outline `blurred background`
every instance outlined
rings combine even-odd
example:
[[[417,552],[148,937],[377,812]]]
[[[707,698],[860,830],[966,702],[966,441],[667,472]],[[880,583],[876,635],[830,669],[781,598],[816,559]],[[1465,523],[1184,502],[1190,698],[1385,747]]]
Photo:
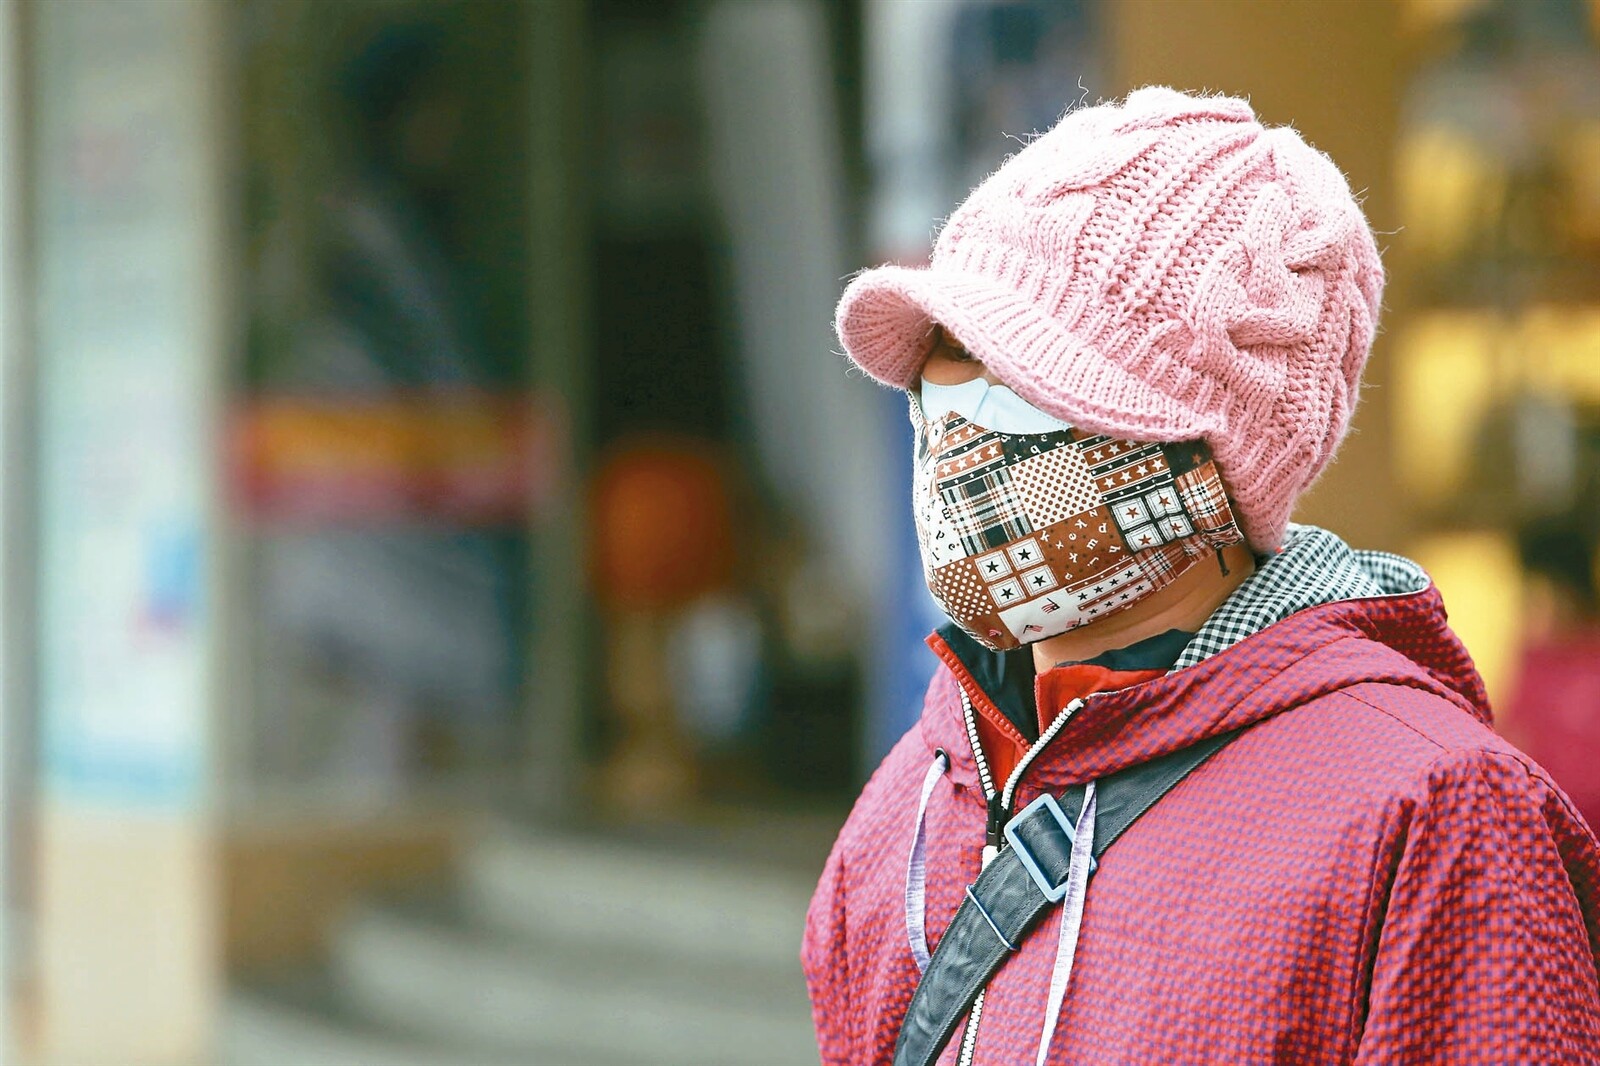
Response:
[[[1600,4],[1573,0],[0,0],[0,679],[5,1055],[20,1063],[779,1063],[816,1061],[796,955],[804,906],[835,830],[868,772],[918,713],[936,612],[922,588],[903,479],[911,449],[903,399],[846,370],[830,326],[843,279],[864,265],[924,259],[939,220],[1024,137],[1073,107],[1153,82],[1236,93],[1331,154],[1362,193],[1391,273],[1384,321],[1354,434],[1296,517],[1425,563],[1486,678],[1504,731],[1548,766],[1594,823],[1600,814]]]

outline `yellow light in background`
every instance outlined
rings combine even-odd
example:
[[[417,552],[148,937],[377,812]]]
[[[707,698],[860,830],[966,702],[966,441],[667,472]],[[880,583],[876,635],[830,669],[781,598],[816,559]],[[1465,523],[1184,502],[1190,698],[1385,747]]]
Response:
[[[1463,487],[1468,472],[1474,437],[1497,394],[1493,354],[1501,324],[1491,313],[1471,311],[1440,311],[1418,316],[1402,335],[1397,346],[1392,416],[1395,429],[1397,473],[1402,483],[1421,504],[1438,504]]]
[[[1515,335],[1519,357],[1517,361],[1519,375],[1527,387],[1553,397],[1564,397],[1580,403],[1600,403],[1600,306],[1540,305],[1529,308],[1518,320]]]
[[[1444,599],[1451,626],[1474,658],[1498,714],[1502,708],[1513,676],[1523,627],[1521,606],[1523,577],[1515,548],[1509,535],[1493,531],[1462,531],[1431,535],[1417,542],[1411,554],[1433,578]]]
[[[1592,244],[1600,244],[1600,122],[1588,121],[1578,125],[1563,139],[1561,147],[1566,162],[1565,177],[1570,189],[1567,223],[1570,232],[1581,241]],[[1600,2],[1593,9],[1600,12]]]
[[[1474,10],[1485,6],[1486,0],[1406,0],[1402,10],[1402,21],[1406,30],[1415,33],[1428,33],[1443,25],[1457,20]]]
[[[1408,254],[1436,261],[1455,258],[1465,253],[1474,235],[1499,214],[1504,198],[1506,179],[1504,162],[1485,152],[1477,142],[1454,129],[1422,127],[1404,136],[1397,151],[1396,176],[1402,216],[1407,222],[1400,241]]]

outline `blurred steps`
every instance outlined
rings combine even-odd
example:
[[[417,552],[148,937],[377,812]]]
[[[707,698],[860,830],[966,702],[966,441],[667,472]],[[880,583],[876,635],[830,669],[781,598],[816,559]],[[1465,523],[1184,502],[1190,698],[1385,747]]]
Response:
[[[364,1016],[417,1029],[435,1038],[530,1053],[553,1043],[632,1063],[796,1064],[816,1062],[803,985],[797,973],[749,968],[721,971],[641,951],[627,952],[611,947],[588,951],[572,943],[534,943],[412,908],[369,907],[358,913],[340,934],[334,950],[333,971],[341,989]]]
[[[463,907],[494,927],[538,937],[557,931],[566,938],[605,950],[627,951],[639,948],[711,962],[773,968],[798,974],[798,952],[807,904],[826,851],[806,873],[778,868],[771,860],[752,862],[748,847],[732,853],[744,855],[744,862],[729,861],[726,851],[673,846],[660,840],[632,844],[537,832],[509,821],[491,826],[461,872]]]
[[[336,1009],[334,991],[316,974],[304,978],[252,983],[231,989],[223,1006],[218,1060],[230,1066],[446,1066],[511,1066],[522,1061],[509,1056],[475,1055],[461,1048],[430,1044]]]
[[[836,820],[801,817],[786,823],[755,819],[675,831],[556,833],[511,819],[493,820],[465,855],[454,899],[430,903],[370,901],[353,908],[334,933],[326,969],[291,980],[235,988],[224,1016],[220,1061],[231,1066],[481,1066],[552,1063],[561,1066],[815,1063],[817,1059],[798,955],[804,911]]]

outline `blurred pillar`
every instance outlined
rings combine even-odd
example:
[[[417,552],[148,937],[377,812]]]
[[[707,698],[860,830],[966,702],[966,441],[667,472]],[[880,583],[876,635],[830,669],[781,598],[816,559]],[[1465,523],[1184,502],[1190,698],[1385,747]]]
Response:
[[[954,127],[950,34],[963,0],[928,0],[913,5],[895,0],[866,0],[863,8],[865,149],[870,175],[866,219],[866,261],[925,262],[938,219],[950,212]],[[930,631],[945,620],[926,589],[905,472],[912,468],[913,438],[902,395],[885,393],[875,397],[874,427],[887,458],[883,521],[887,532],[883,563],[885,589],[874,609],[868,669],[868,720],[862,736],[863,768],[873,768],[920,716],[924,694],[937,661],[923,642]]]
[[[723,1],[707,7],[698,58],[707,119],[708,165],[728,249],[741,381],[754,439],[773,488],[805,528],[807,542],[836,580],[857,591],[869,616],[886,597],[882,570],[892,485],[883,454],[874,396],[838,356],[830,319],[846,267],[845,188],[825,12],[817,0],[777,0],[762,5]]]
[[[584,86],[590,76],[583,3],[573,0],[528,4],[532,106],[528,173],[532,376],[535,394],[565,431],[560,436],[566,454],[556,459],[557,481],[531,521],[531,562],[537,608],[531,627],[528,684],[532,798],[556,810],[575,806],[581,785],[584,696],[594,625],[583,582],[586,529],[578,476],[586,462],[593,351],[585,324],[589,321],[588,195],[584,177],[589,161]]]
[[[36,293],[32,326],[37,364],[37,709],[40,738],[37,935],[39,1002],[38,1061],[62,1063],[173,1064],[205,1061],[220,980],[213,887],[212,707],[225,706],[219,673],[217,426],[230,325],[220,121],[231,96],[220,71],[226,6],[198,0],[82,0],[28,5],[30,274]]]
[[[19,432],[25,369],[25,335],[20,320],[22,228],[19,133],[20,77],[20,15],[17,0],[0,0],[0,813],[0,958],[0,1064],[15,1062],[13,1012],[18,992],[11,935],[14,915],[18,905],[12,850],[17,828],[16,776],[13,772],[15,724],[23,713],[21,680],[26,677],[24,662],[31,647],[24,635],[27,616],[19,611],[18,579],[27,569],[18,564],[18,528],[24,517],[23,479],[17,475],[25,468],[23,442]]]
[[[1392,163],[1399,118],[1403,5],[1384,3],[1327,3],[1322,0],[1210,0],[1204,4],[1170,0],[1124,0],[1106,7],[1114,95],[1149,83],[1247,96],[1264,122],[1294,126],[1312,144],[1328,153],[1349,178],[1383,247],[1398,225]],[[1327,525],[1359,547],[1399,550],[1409,537],[1392,470],[1388,404],[1363,403],[1337,460],[1296,510],[1295,519]],[[1390,379],[1389,342],[1406,295],[1392,285],[1386,294],[1383,329],[1364,380],[1369,398],[1380,395]]]

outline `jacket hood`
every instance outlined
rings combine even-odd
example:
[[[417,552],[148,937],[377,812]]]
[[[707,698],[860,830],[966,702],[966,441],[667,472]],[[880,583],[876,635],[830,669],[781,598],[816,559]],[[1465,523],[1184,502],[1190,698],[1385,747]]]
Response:
[[[1486,723],[1492,718],[1487,696],[1468,652],[1449,627],[1442,597],[1420,566],[1395,554],[1354,551],[1335,535],[1314,527],[1294,526],[1282,550],[1270,558],[1212,616],[1170,674],[1126,688],[1092,695],[1028,769],[1028,790],[1059,789],[1101,777],[1215,735],[1240,729],[1332,692],[1361,683],[1388,683],[1430,691]],[[942,748],[951,758],[951,773],[958,784],[976,788],[979,775],[966,733],[960,697],[963,686],[973,700],[986,699],[979,680],[984,670],[968,670],[966,655],[940,654],[945,663],[930,690],[920,728],[928,749]],[[1035,678],[1035,697],[1041,707],[1066,703],[1052,693],[1051,671]]]

